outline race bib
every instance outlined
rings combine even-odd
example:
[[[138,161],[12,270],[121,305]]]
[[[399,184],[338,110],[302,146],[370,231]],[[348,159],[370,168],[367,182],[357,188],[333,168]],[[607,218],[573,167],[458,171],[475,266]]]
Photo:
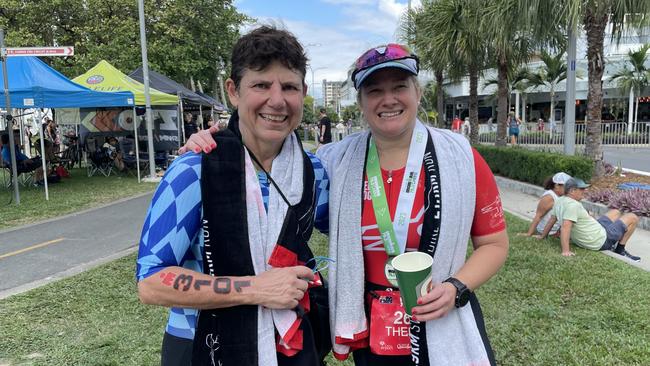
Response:
[[[373,354],[381,355],[402,356],[411,354],[411,349],[409,333],[410,321],[410,317],[405,311],[403,307],[399,291],[371,291],[370,324],[370,349]]]

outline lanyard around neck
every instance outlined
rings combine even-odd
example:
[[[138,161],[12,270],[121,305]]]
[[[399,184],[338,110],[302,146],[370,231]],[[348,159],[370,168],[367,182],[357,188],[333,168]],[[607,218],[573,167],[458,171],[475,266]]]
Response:
[[[393,221],[391,221],[390,214],[383,183],[377,150],[374,139],[370,138],[370,143],[366,166],[369,190],[378,227],[386,252],[390,256],[396,256],[405,251],[411,213],[415,199],[416,191],[427,141],[427,129],[420,121],[417,121],[412,135],[406,167],[400,190],[398,201]]]
[[[270,182],[275,188],[282,198],[285,203],[290,207],[292,207],[292,206],[282,191],[273,179],[270,173],[266,171],[266,170],[259,161],[250,149],[244,144],[243,145],[248,152],[251,158],[265,174],[267,178]]]

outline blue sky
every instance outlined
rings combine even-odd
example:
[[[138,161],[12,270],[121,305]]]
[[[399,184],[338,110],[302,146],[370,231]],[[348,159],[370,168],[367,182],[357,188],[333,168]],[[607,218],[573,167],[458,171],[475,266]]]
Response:
[[[295,34],[306,49],[314,74],[316,97],[320,95],[320,85],[323,79],[342,82],[346,77],[348,68],[361,53],[371,47],[396,40],[396,32],[399,19],[408,6],[408,0],[237,0],[233,2],[239,11],[257,19],[260,23],[280,25]],[[308,68],[306,82],[311,85],[311,74]],[[412,6],[419,6],[420,0],[412,0]]]

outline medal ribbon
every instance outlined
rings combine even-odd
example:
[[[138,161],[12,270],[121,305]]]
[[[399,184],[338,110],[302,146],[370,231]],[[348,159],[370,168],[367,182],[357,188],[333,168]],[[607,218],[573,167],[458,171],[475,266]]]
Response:
[[[412,135],[406,167],[400,190],[398,201],[393,222],[391,220],[383,182],[377,149],[373,139],[371,137],[366,165],[366,169],[368,178],[369,190],[378,227],[388,257],[396,256],[405,251],[411,213],[414,203],[418,180],[427,143],[427,129],[420,121],[417,121]]]

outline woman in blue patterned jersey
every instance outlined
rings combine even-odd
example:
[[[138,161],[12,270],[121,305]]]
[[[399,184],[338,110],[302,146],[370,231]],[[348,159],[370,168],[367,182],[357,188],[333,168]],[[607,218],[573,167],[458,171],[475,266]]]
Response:
[[[156,191],[143,227],[137,263],[138,291],[142,303],[171,307],[161,352],[162,365],[320,365],[328,347],[327,325],[317,321],[326,318],[313,298],[322,285],[319,274],[306,266],[313,257],[307,245],[314,225],[327,228],[327,177],[319,160],[313,155],[305,153],[293,131],[302,119],[303,101],[307,91],[304,79],[307,60],[302,47],[291,33],[269,27],[259,27],[241,38],[233,48],[231,77],[225,82],[230,100],[236,109],[226,129],[213,136],[221,147],[208,154],[187,153],[173,162]]]

